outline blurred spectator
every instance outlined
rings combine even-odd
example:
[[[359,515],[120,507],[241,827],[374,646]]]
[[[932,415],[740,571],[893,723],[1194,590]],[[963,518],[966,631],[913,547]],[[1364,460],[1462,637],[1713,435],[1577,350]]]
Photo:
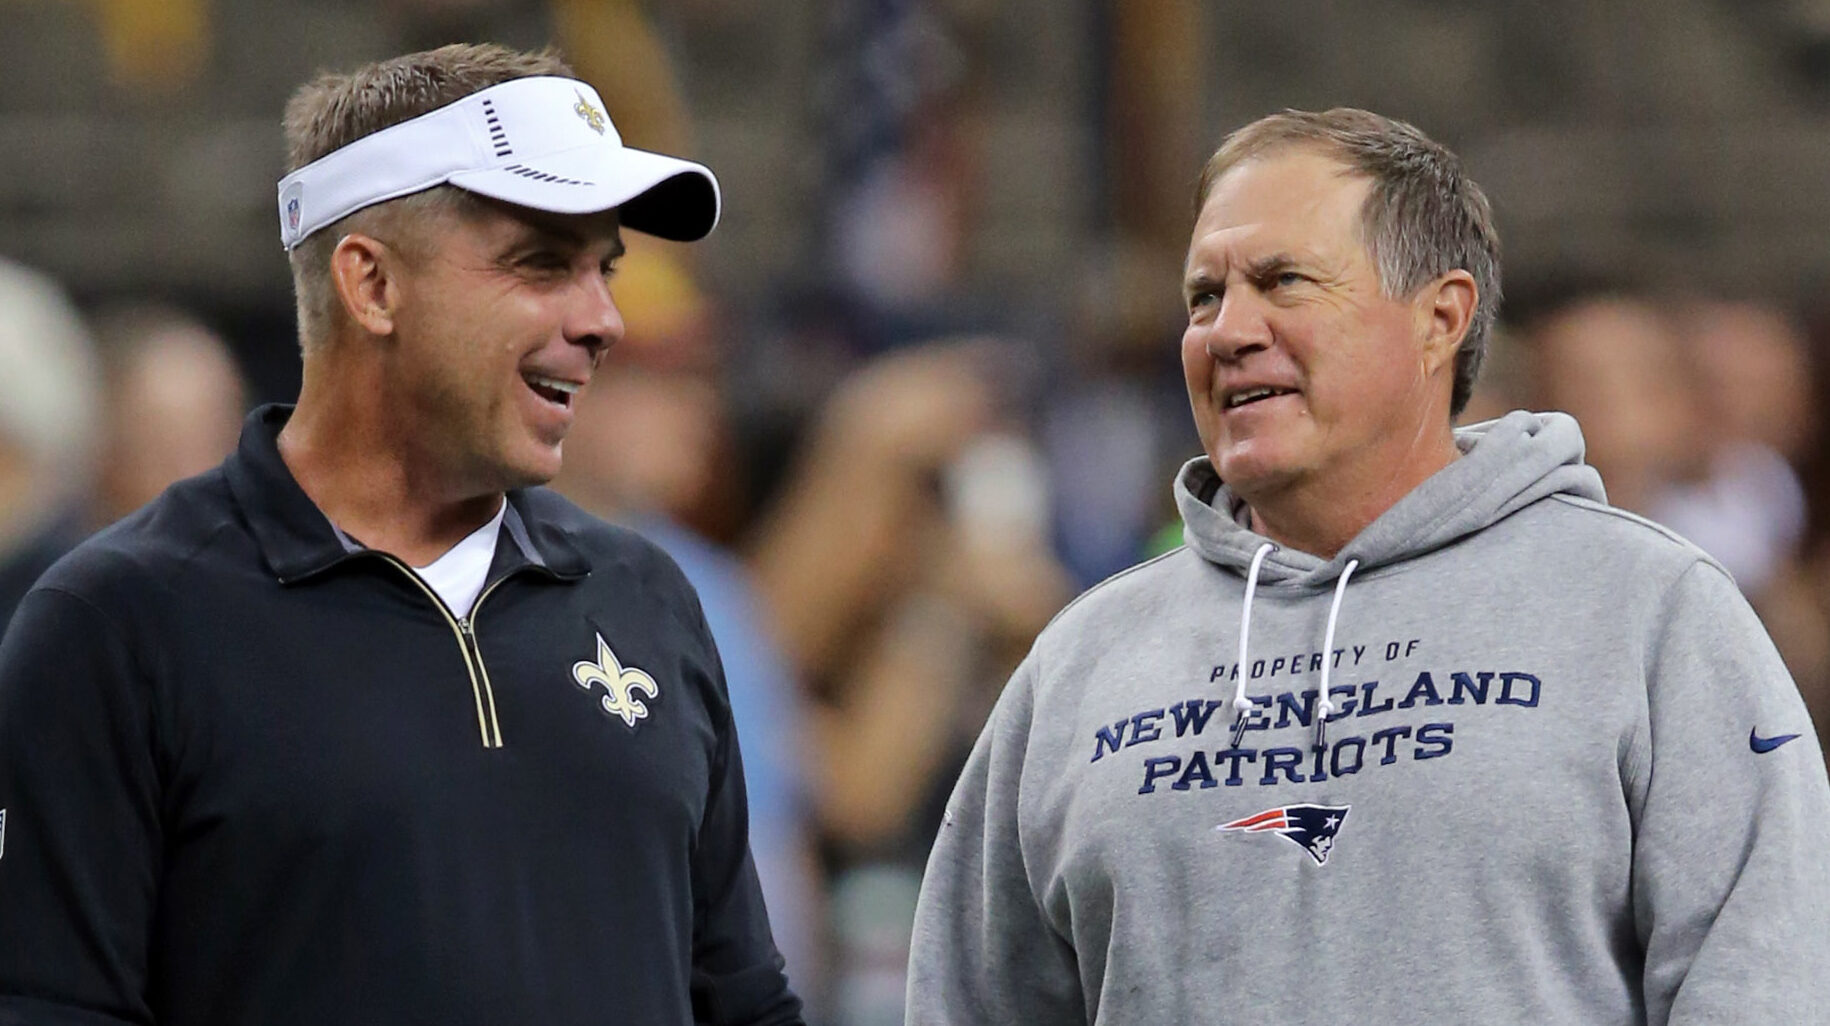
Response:
[[[985,684],[978,661],[984,644],[1033,634],[1069,595],[1065,579],[1042,543],[1041,509],[1008,503],[1006,490],[1028,487],[1041,475],[1026,444],[993,430],[995,401],[983,373],[985,350],[979,343],[921,346],[880,357],[845,381],[820,413],[780,498],[759,526],[753,547],[757,576],[786,648],[819,697],[821,814],[831,840],[850,852],[883,852],[902,843],[948,752],[968,690]],[[1023,502],[1045,501],[1033,492]]]
[[[1810,430],[1811,379],[1800,336],[1779,312],[1752,304],[1704,301],[1680,307],[1676,317],[1691,378],[1687,405],[1705,426],[1695,435],[1699,460],[1689,478],[1671,481],[1651,507],[1650,515],[1691,540],[1722,562],[1733,574],[1744,593],[1758,600],[1794,565],[1807,521],[1804,491],[1785,454],[1796,451]]]
[[[1681,315],[1693,346],[1695,362],[1705,383],[1704,394],[1711,407],[1714,424],[1727,436],[1763,446],[1797,466],[1808,454],[1806,450],[1818,431],[1809,344],[1801,327],[1781,309],[1755,302],[1703,302],[1686,306]]]
[[[236,447],[247,402],[241,375],[224,341],[192,316],[170,306],[140,305],[105,311],[93,320],[106,399],[102,408],[98,479],[91,514],[92,527],[105,526],[150,502],[172,483],[213,468]]]
[[[1182,544],[1182,531],[1169,486],[1181,464],[1199,452],[1199,441],[1188,421],[1186,390],[1176,361],[1162,358],[1182,332],[1183,318],[1179,297],[1159,284],[1180,277],[1173,261],[1167,269],[1140,245],[1118,243],[1092,261],[1074,290],[1074,305],[1066,333],[1071,342],[1064,378],[1045,389],[1042,437],[1057,501],[1053,512],[1054,544],[1078,586],[1087,587],[1144,559]]]
[[[844,381],[818,414],[779,498],[757,528],[752,549],[757,580],[788,652],[811,687],[815,796],[835,873],[833,887],[839,950],[835,999],[837,1021],[858,1025],[900,1021],[909,935],[919,875],[948,790],[1002,683],[1042,626],[1072,593],[1068,578],[1047,549],[1047,487],[1041,458],[1007,414],[994,384],[995,346],[985,339],[916,346],[879,357]]]
[[[95,418],[98,404],[97,375],[89,335],[59,284],[26,268],[0,260],[0,634],[20,599],[40,574],[88,532],[80,507],[90,488]]]
[[[1667,483],[1692,476],[1703,461],[1700,443],[1703,432],[1686,348],[1661,313],[1645,300],[1624,296],[1582,298],[1550,314],[1532,331],[1539,357],[1539,387],[1541,407],[1569,412],[1579,420],[1587,446],[1587,461],[1600,471],[1611,504],[1646,515]]]

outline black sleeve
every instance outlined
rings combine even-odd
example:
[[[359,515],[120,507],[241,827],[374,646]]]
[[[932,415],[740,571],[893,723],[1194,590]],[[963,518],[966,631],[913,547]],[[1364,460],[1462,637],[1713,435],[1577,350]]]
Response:
[[[695,929],[691,991],[695,1020],[707,1026],[803,1026],[802,1004],[788,986],[783,960],[774,942],[748,840],[748,807],[740,752],[727,699],[716,712],[722,718],[718,758],[694,857]],[[714,648],[712,659],[718,694],[724,696],[724,685]]]
[[[26,596],[0,645],[0,850],[0,1026],[110,1026],[153,1021],[145,996],[149,946],[160,867],[160,804],[149,686],[117,629],[96,607],[76,595],[40,587]]]

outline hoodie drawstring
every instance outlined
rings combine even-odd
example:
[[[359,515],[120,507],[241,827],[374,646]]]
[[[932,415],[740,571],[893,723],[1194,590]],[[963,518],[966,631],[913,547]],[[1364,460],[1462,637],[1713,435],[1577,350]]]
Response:
[[[1252,606],[1263,560],[1278,547],[1267,541],[1255,551],[1247,575],[1241,618],[1238,661],[1235,665],[1236,686],[1232,705],[1236,713],[1231,744],[1236,750],[1242,742],[1248,715],[1255,705],[1246,695],[1246,683],[1249,676],[1248,643]],[[1330,671],[1333,661],[1333,646],[1342,600],[1350,578],[1360,562],[1354,558],[1345,565],[1337,581],[1325,628],[1320,693],[1314,709],[1314,749],[1326,749],[1326,719],[1338,711],[1329,696]]]
[[[1359,560],[1349,560],[1338,579],[1325,629],[1320,694],[1314,711],[1315,733],[1314,749],[1321,750],[1326,748],[1326,718],[1334,714],[1336,709],[1329,696],[1330,669],[1333,661],[1334,639],[1341,604],[1350,577],[1359,564]]]
[[[1261,567],[1266,556],[1278,547],[1273,543],[1265,542],[1256,550],[1247,575],[1239,638],[1239,654],[1235,669],[1237,680],[1233,704],[1236,714],[1231,746],[1237,750],[1242,740],[1247,716],[1254,705],[1245,694],[1246,688],[1248,660],[1248,641],[1252,604]]]

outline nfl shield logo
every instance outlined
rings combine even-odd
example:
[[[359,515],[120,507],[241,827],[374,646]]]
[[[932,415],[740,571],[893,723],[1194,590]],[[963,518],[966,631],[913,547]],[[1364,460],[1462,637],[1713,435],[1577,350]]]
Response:
[[[301,218],[299,199],[295,197],[287,201],[286,209],[288,229],[295,232],[299,226]]]

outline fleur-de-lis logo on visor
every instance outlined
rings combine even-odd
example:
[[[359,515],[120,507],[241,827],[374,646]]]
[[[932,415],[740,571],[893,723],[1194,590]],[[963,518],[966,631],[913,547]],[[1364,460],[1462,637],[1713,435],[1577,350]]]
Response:
[[[589,127],[599,135],[603,135],[606,129],[607,122],[604,114],[589,101],[581,92],[576,92],[578,101],[573,110]]]

